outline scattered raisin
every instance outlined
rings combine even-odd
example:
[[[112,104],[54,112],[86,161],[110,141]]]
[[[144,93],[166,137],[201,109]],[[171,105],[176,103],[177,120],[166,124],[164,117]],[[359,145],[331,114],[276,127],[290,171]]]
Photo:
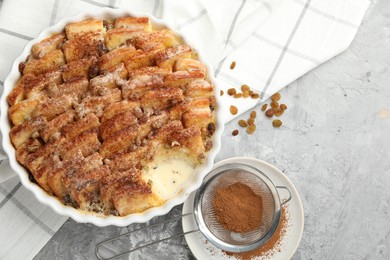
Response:
[[[274,109],[270,108],[271,109],[268,109],[265,113],[266,116],[270,118],[274,115]]]
[[[255,119],[251,117],[251,119],[250,117],[247,121],[248,125],[254,125],[254,123]]]
[[[272,95],[271,98],[272,101],[279,101],[281,97],[280,93],[276,93]]]
[[[220,96],[223,96],[224,95],[224,91],[222,90],[220,90]]]
[[[243,91],[243,97],[245,98],[249,97],[249,91],[245,91],[244,93]]]
[[[236,63],[237,62],[233,61],[230,66],[230,69],[233,70],[235,68],[236,64]]]
[[[251,119],[252,118],[256,118],[257,114],[256,111],[252,111],[250,114]]]
[[[263,104],[261,108],[261,112],[262,110],[264,112],[267,108],[268,105],[267,104]]]
[[[230,108],[230,110],[231,114],[236,115],[238,112],[238,110],[236,106],[231,105]]]
[[[242,93],[236,93],[235,95],[234,93],[234,98],[241,98],[242,97]]]
[[[241,91],[244,92],[249,92],[250,91],[250,87],[247,85],[245,84],[241,86]]]
[[[280,108],[278,107],[279,108],[275,108],[274,111],[275,116],[279,117],[280,116],[285,112]]]
[[[238,124],[242,127],[247,127],[248,125],[246,121],[242,119],[238,121]]]
[[[273,126],[277,128],[281,126],[282,125],[282,121],[278,119],[274,119],[276,120],[273,120],[272,125],[273,123]]]
[[[274,107],[274,109],[279,107],[279,105],[277,101],[272,101],[270,105],[273,109]]]
[[[236,128],[235,130],[233,130],[232,134],[233,136],[237,136],[239,132]]]
[[[286,110],[287,108],[288,107],[284,104],[281,104],[280,107],[282,110]]]
[[[236,95],[236,89],[232,88],[228,89],[228,95],[233,96],[235,93]]]
[[[252,95],[251,93],[251,98],[256,99],[257,99],[261,96],[257,93],[253,93]]]
[[[254,133],[256,129],[256,125],[249,125],[246,130],[247,133],[249,134],[253,134]]]

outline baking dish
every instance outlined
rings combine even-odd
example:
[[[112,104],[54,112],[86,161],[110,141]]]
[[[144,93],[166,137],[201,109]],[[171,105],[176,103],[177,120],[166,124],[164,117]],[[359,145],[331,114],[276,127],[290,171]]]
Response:
[[[156,216],[164,215],[175,206],[183,203],[189,194],[200,186],[205,175],[209,172],[213,165],[214,159],[220,148],[221,144],[221,137],[223,130],[223,122],[220,109],[221,105],[218,99],[218,89],[215,83],[210,66],[208,66],[207,61],[203,60],[200,52],[200,59],[207,67],[209,74],[209,79],[214,83],[214,94],[217,98],[216,119],[216,123],[217,127],[212,139],[213,143],[213,147],[207,154],[206,162],[201,166],[197,168],[190,181],[186,185],[181,192],[174,197],[166,201],[163,205],[149,209],[141,213],[131,214],[123,217],[113,216],[108,216],[104,217],[80,211],[72,207],[65,206],[58,200],[54,197],[48,194],[36,184],[30,181],[28,171],[17,162],[15,154],[16,152],[10,140],[9,134],[11,129],[11,124],[8,115],[9,106],[6,100],[7,96],[20,77],[18,66],[20,62],[24,61],[31,51],[33,45],[54,33],[62,31],[67,23],[80,21],[90,18],[103,19],[114,18],[124,16],[148,16],[153,24],[159,26],[165,26],[172,29],[170,25],[161,20],[147,14],[135,13],[130,11],[106,8],[102,8],[97,11],[81,13],[75,16],[62,19],[54,25],[44,30],[33,40],[26,45],[19,57],[15,59],[10,72],[4,83],[4,89],[0,103],[1,107],[0,124],[0,129],[3,136],[3,140],[2,145],[9,158],[11,168],[17,173],[24,187],[31,191],[41,203],[48,205],[58,214],[70,217],[78,222],[85,223],[92,223],[98,226],[105,226],[109,225],[124,226],[134,223],[138,223],[145,222]],[[184,40],[188,44],[196,50],[196,44],[190,41],[183,36],[179,34]]]

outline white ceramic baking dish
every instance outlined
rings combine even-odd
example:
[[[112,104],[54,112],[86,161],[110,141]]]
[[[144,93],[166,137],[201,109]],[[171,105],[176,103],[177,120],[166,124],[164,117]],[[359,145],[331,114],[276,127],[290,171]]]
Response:
[[[41,203],[48,205],[58,214],[70,217],[78,222],[85,223],[92,223],[98,226],[105,226],[109,225],[122,226],[126,226],[132,223],[140,223],[145,222],[156,216],[163,215],[167,213],[175,206],[184,202],[190,193],[198,188],[201,184],[204,177],[211,169],[214,163],[214,159],[220,148],[221,144],[221,138],[224,126],[221,113],[221,104],[219,100],[218,88],[215,87],[215,96],[217,97],[216,120],[216,130],[213,136],[213,147],[209,152],[205,164],[198,168],[190,181],[178,195],[166,201],[163,205],[146,210],[142,213],[132,214],[123,217],[113,216],[102,217],[91,213],[87,213],[68,206],[63,205],[58,199],[48,194],[36,184],[29,180],[29,173],[24,167],[20,165],[16,159],[15,150],[10,140],[9,134],[11,129],[11,124],[8,115],[9,106],[6,100],[6,98],[20,77],[18,66],[20,62],[25,61],[26,57],[31,53],[31,49],[33,45],[54,33],[62,31],[68,23],[84,20],[88,18],[104,19],[113,18],[124,16],[146,16],[150,18],[153,24],[160,25],[173,29],[169,24],[148,14],[136,13],[126,10],[122,10],[106,8],[102,8],[98,11],[84,12],[72,17],[64,18],[54,25],[42,31],[37,38],[31,41],[26,45],[21,54],[13,63],[11,70],[4,83],[4,91],[1,100],[0,130],[3,136],[3,149],[8,155],[11,167],[19,176],[24,187],[31,191]],[[215,84],[215,80],[213,76],[211,67],[207,65],[207,61],[203,60],[200,52],[200,60],[206,65],[209,72],[209,79]],[[196,44],[190,41],[181,35],[186,43],[196,50]]]

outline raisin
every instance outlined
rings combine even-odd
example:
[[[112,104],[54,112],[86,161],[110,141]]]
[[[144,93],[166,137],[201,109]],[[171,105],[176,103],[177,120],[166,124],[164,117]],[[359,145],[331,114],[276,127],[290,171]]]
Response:
[[[237,136],[239,132],[236,128],[235,130],[233,130],[232,134],[233,136]]]
[[[249,134],[253,134],[254,133],[256,129],[256,125],[249,125],[247,129],[246,130],[247,133]]]
[[[272,101],[270,105],[271,105],[272,109],[273,107],[274,109],[279,107],[279,105],[277,101]]]
[[[213,146],[212,140],[209,140],[205,141],[205,150],[207,151],[211,150],[211,149]]]
[[[97,46],[98,51],[99,55],[100,56],[108,52],[108,51],[104,42],[99,42]]]
[[[272,101],[279,101],[281,97],[280,93],[276,93],[272,95],[271,98]]]
[[[24,62],[20,62],[18,68],[20,73],[23,75],[24,67],[25,69],[26,63]]]
[[[270,118],[274,115],[274,109],[270,108],[271,109],[268,109],[265,113],[266,116]]]
[[[135,45],[135,39],[133,38],[129,38],[131,39],[127,39],[125,42],[127,46],[130,46]]]
[[[245,84],[241,86],[241,91],[244,92],[249,92],[250,91],[250,87],[247,85]]]
[[[114,24],[113,26],[112,22],[110,22],[107,20],[103,20],[103,27],[107,30],[109,30],[114,28]]]
[[[239,112],[238,111],[237,107],[232,105],[231,107],[230,105],[230,110],[231,114],[235,115]]]
[[[275,108],[274,111],[275,116],[279,117],[280,116],[282,115],[284,111],[280,108],[278,107],[279,108]]]
[[[281,126],[282,125],[282,121],[278,119],[275,119],[275,121],[274,119],[272,123],[275,128],[277,128]]]
[[[108,24],[109,24],[107,20],[103,20],[103,26],[107,31],[108,29]]]
[[[236,89],[232,88],[231,88],[229,89],[228,90],[228,95],[232,96],[236,94]]]
[[[261,108],[261,112],[262,110],[264,112],[267,108],[268,105],[267,104],[263,104]]]
[[[246,121],[241,119],[241,120],[238,121],[238,124],[242,127],[247,127],[247,125]]]
[[[99,69],[97,64],[93,64],[95,65],[90,66],[88,70],[88,74],[89,78],[93,78],[99,75]]]
[[[230,69],[233,70],[235,68],[236,64],[236,63],[237,62],[233,61],[230,66]]]
[[[281,104],[280,107],[282,110],[286,110],[287,108],[288,107],[284,104]]]
[[[215,127],[214,123],[209,123],[207,128],[210,135],[212,135],[215,131]]]
[[[257,114],[256,111],[252,111],[250,114],[251,119],[252,118],[256,118]]]

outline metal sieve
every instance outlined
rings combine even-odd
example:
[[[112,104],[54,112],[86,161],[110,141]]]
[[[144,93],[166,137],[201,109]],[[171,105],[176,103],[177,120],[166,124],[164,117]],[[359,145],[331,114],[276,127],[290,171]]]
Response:
[[[99,259],[111,259],[122,256],[145,247],[176,237],[200,231],[205,237],[210,242],[221,249],[231,252],[244,252],[252,250],[264,244],[271,238],[280,222],[281,214],[281,206],[291,200],[291,192],[287,187],[281,186],[275,186],[269,178],[260,170],[248,165],[234,163],[221,166],[211,171],[207,176],[202,185],[196,192],[193,207],[193,213],[186,214],[138,229],[134,230],[113,238],[104,241],[98,244],[95,251],[96,255]],[[212,204],[216,190],[227,187],[238,182],[243,183],[251,188],[255,194],[261,196],[263,209],[262,224],[254,230],[244,233],[239,233],[228,231],[218,222]],[[121,237],[171,221],[190,216],[193,216],[199,229],[197,229],[170,236],[166,238],[153,241],[107,258],[103,257],[99,252],[99,248],[105,244],[113,242]],[[287,199],[281,201],[277,189],[285,189],[289,194]]]
[[[269,178],[263,173],[257,169],[247,165],[241,164],[227,164],[213,170],[210,174],[217,172],[214,176],[205,182],[196,192],[194,204],[194,216],[200,232],[212,243],[216,246],[224,250],[232,252],[243,252],[255,249],[265,243],[274,233],[279,223],[281,214],[281,206],[286,203],[291,199],[291,193],[287,187],[275,186]],[[243,183],[251,188],[255,194],[262,197],[262,205],[263,209],[262,224],[257,228],[249,232],[243,233],[237,233],[228,231],[220,224],[216,218],[212,204],[216,190],[227,187],[238,182]],[[289,191],[289,198],[281,202],[276,188],[282,188]]]

